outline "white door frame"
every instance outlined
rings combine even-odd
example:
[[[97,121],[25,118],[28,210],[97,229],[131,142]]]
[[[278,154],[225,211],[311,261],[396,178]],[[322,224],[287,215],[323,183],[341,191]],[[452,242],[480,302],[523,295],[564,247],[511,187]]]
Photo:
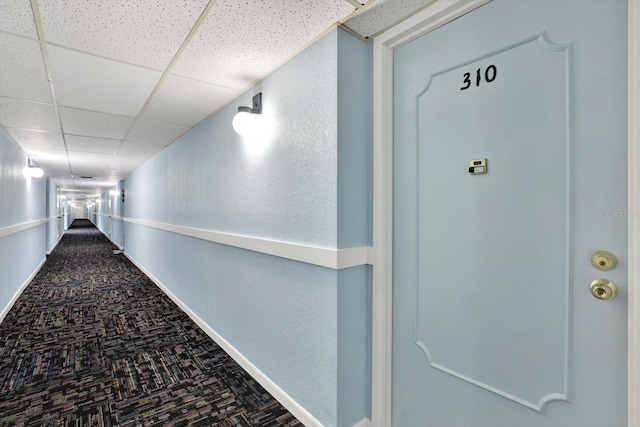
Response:
[[[491,0],[440,0],[375,38],[373,58],[374,164],[373,203],[373,276],[372,355],[372,427],[391,427],[392,347],[392,305],[393,159],[393,72],[393,50],[419,37],[486,3]],[[628,342],[628,427],[640,426],[640,291],[640,278],[640,193],[640,100],[640,1],[628,0],[629,10],[629,74],[628,142],[629,178],[628,219],[629,223]]]

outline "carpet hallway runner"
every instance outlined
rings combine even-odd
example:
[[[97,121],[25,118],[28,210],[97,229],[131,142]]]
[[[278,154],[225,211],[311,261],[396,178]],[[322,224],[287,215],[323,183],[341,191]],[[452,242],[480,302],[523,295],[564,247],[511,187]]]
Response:
[[[20,296],[0,326],[0,426],[302,426],[299,422],[219,347],[146,276],[121,254],[114,254],[115,246],[87,220],[76,220],[65,234],[42,268]]]

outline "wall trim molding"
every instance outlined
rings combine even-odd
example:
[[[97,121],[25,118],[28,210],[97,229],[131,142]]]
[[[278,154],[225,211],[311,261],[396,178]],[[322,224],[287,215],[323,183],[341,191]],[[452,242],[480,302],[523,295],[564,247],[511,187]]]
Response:
[[[134,258],[126,252],[123,254],[146,275],[183,311],[210,337],[262,386],[271,394],[304,425],[308,427],[322,427],[322,424],[310,413],[283,390],[245,357],[231,344],[227,341],[177,297],[161,282],[156,278],[147,270]]]
[[[18,289],[7,305],[2,310],[0,313],[0,323],[2,323],[8,313],[14,305],[17,300],[27,287],[46,262],[46,256],[36,268],[32,273],[23,283]]]
[[[50,218],[45,218],[27,222],[15,225],[0,228],[0,238],[3,238],[13,234],[33,228],[58,218],[52,217]]]
[[[148,227],[225,245],[248,250],[333,269],[342,269],[364,265],[372,265],[372,247],[358,247],[342,249],[332,249],[259,238],[171,224],[125,217],[124,221],[129,223]]]
[[[629,230],[628,295],[628,426],[640,426],[640,362],[640,297],[640,226],[639,222],[640,208],[640,155],[640,120],[638,116],[640,112],[640,4],[634,0],[628,0],[628,9],[628,128],[629,183],[628,222]]]
[[[125,220],[125,218],[120,216],[110,214],[95,212],[91,212],[87,215],[93,215],[107,217],[116,220],[121,220],[121,221]]]

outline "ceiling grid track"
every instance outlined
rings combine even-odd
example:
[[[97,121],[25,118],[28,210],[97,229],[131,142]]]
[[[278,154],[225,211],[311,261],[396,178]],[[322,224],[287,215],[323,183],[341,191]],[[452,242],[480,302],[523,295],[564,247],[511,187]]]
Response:
[[[357,9],[363,7],[363,4],[357,0],[343,0],[346,2],[350,4],[356,8]]]
[[[259,82],[317,41],[338,28],[364,41],[436,0],[305,0],[301,2],[216,0],[194,0],[187,2],[156,0],[113,3],[109,0],[94,0],[89,2],[50,0],[14,0],[3,3],[0,30],[3,40],[0,56],[7,58],[3,65],[1,100],[4,109],[0,123],[29,156],[34,158],[62,191],[90,194],[109,188],[202,122],[235,102]]]
[[[30,0],[33,15],[36,28],[43,61],[47,77],[52,98],[52,102],[60,130],[67,158],[67,162],[69,167],[69,173],[73,181],[74,190],[76,189],[75,178],[71,166],[70,157],[64,130],[56,95],[53,77],[51,73],[51,67],[49,61],[40,12],[37,0]]]
[[[123,140],[126,140],[138,119],[149,104],[164,82],[181,55],[197,32],[215,4],[217,0],[210,0],[209,2],[200,15],[198,19],[186,37],[169,64],[164,71],[158,82],[152,91],[144,104],[136,116]]]

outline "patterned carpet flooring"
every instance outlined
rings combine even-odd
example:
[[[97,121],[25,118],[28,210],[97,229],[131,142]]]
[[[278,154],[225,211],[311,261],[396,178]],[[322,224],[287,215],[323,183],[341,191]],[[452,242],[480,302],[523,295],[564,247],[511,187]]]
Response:
[[[302,426],[299,422],[239,366],[155,285],[124,256],[113,254],[116,247],[87,220],[76,220],[0,325],[0,426]]]

